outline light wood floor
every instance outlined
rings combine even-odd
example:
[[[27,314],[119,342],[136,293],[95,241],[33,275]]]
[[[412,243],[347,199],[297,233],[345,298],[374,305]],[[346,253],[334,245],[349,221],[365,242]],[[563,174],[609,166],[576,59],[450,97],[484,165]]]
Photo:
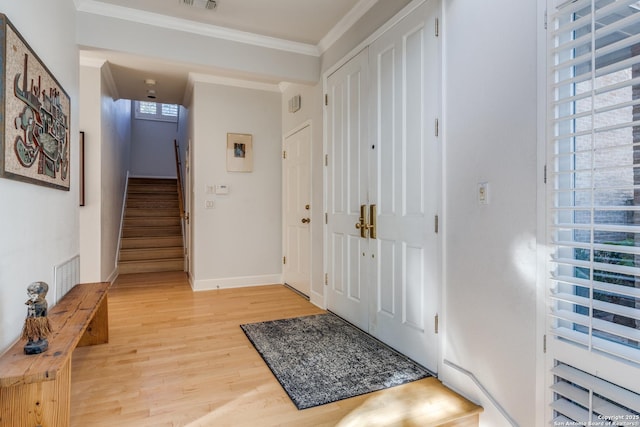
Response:
[[[240,324],[313,314],[324,312],[281,285],[201,292],[193,293],[183,272],[121,275],[109,292],[110,343],[75,349],[72,369],[71,426],[98,426],[186,426],[193,427],[216,426],[384,426],[477,425],[477,414],[481,409],[448,391],[434,378],[309,409],[298,411],[239,327]],[[455,420],[462,414],[471,414],[476,424]]]

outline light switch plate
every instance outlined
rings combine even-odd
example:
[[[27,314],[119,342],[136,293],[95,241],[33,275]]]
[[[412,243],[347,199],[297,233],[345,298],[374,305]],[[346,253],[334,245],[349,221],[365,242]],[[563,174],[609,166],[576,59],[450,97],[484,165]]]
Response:
[[[477,193],[478,203],[482,205],[483,204],[489,204],[489,183],[487,182],[479,182],[478,184]]]
[[[215,194],[220,195],[224,195],[229,194],[230,189],[228,184],[216,184],[215,187]]]

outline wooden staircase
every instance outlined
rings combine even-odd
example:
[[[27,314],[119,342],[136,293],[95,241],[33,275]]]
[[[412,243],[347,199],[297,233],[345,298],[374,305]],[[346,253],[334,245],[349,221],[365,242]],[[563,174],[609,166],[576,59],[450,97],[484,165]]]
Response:
[[[118,266],[120,274],[157,272],[168,271],[184,271],[184,252],[177,185],[177,179],[129,178],[126,205],[122,232]]]

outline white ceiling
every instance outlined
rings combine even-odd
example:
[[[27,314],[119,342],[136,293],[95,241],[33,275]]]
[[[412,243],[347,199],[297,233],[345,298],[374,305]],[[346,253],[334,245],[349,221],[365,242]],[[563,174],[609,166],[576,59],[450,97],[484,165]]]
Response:
[[[178,23],[183,27],[192,23],[193,27],[211,29],[218,33],[226,31],[232,37],[241,37],[246,40],[263,40],[270,45],[277,44],[302,52],[315,52],[316,56],[325,49],[345,30],[378,0],[217,0],[217,8],[208,11],[204,6],[207,0],[194,0],[194,6],[183,5],[183,0],[75,0],[78,10],[100,15],[122,17],[131,20]],[[181,103],[186,86],[189,72],[214,75],[226,78],[261,80],[259,76],[249,76],[188,64],[178,64],[160,59],[111,51],[81,47],[81,57],[90,59],[95,58],[107,59],[110,65],[118,97],[128,99],[142,99],[145,88],[139,83],[149,77],[163,82],[163,99],[159,102]],[[265,79],[262,83],[276,84],[280,83]]]
[[[217,0],[217,9],[209,10],[204,8],[205,0],[194,0],[194,6],[185,6],[181,0],[97,0],[100,2],[202,23],[313,45],[318,45],[322,38],[357,4],[357,0]]]

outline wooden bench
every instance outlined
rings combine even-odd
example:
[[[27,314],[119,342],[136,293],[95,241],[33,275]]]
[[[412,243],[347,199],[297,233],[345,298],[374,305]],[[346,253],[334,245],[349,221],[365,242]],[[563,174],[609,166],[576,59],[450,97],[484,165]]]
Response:
[[[25,355],[23,350],[26,340],[20,340],[0,357],[0,427],[60,427],[69,426],[70,422],[71,360],[73,351],[77,346],[94,345],[108,342],[108,320],[107,293],[110,283],[97,283],[77,284],[47,313],[52,327],[52,334],[48,337],[49,345],[48,350],[43,353],[35,355]]]

